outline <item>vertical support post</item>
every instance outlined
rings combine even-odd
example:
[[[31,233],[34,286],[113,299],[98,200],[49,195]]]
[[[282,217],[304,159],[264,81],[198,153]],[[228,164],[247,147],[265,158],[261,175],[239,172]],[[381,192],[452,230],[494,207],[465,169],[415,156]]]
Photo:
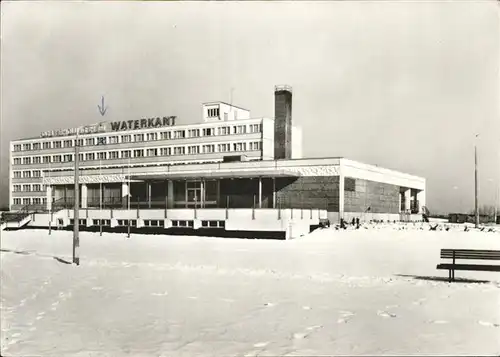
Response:
[[[340,167],[339,186],[339,223],[344,217],[344,213],[345,193],[345,182],[344,175],[342,171],[342,166]]]
[[[73,237],[73,248],[72,250],[73,264],[79,265],[79,258],[78,254],[79,242],[79,189],[79,145],[78,141],[79,127],[76,132],[75,147],[75,154],[74,177],[74,214]]]
[[[138,219],[140,216],[140,199],[138,195],[137,198],[137,203],[136,218]]]
[[[256,199],[255,195],[253,195],[253,199],[252,212],[252,220],[255,220],[255,211]]]
[[[197,219],[197,198],[195,195],[194,202],[194,219]]]
[[[165,205],[164,218],[167,218],[167,214],[168,202],[168,198],[169,197],[165,196]]]
[[[276,179],[274,176],[272,180],[273,186],[272,184],[273,188],[272,186],[273,194],[273,201],[272,208],[275,209],[276,207]]]
[[[151,208],[151,183],[149,182],[147,182],[147,190],[148,204],[148,208],[152,209]]]
[[[262,177],[259,177],[259,199],[258,204],[259,202],[259,208],[262,208]]]
[[[229,196],[226,196],[226,210],[225,208],[226,217],[224,218],[228,219],[228,215],[229,201]]]

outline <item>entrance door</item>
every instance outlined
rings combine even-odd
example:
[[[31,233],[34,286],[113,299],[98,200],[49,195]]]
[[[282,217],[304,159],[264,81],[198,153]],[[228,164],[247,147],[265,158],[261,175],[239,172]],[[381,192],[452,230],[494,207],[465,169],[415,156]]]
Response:
[[[196,204],[196,207],[203,207],[203,195],[201,182],[192,181],[188,181],[186,187],[186,196],[187,206],[190,207],[194,207]]]

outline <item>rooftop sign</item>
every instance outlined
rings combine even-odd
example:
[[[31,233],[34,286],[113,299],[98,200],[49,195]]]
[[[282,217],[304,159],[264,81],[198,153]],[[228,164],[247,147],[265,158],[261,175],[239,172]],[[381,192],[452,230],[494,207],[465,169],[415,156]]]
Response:
[[[43,132],[39,135],[43,138],[49,137],[64,136],[76,135],[78,129],[79,130],[78,135],[97,133],[109,131],[116,131],[133,130],[151,128],[156,128],[170,126],[174,126],[175,124],[176,116],[168,116],[170,117],[155,118],[121,121],[94,124],[78,128],[60,129]]]
[[[168,117],[158,118],[153,118],[136,120],[132,120],[117,122],[112,122],[110,123],[112,131],[135,130],[139,129],[152,128],[156,128],[168,126],[174,126],[175,122],[176,116],[170,116]]]
[[[75,135],[78,130],[78,134],[86,134],[97,133],[107,131],[104,123],[95,124],[86,126],[78,128],[60,129],[43,132],[39,135],[43,138],[47,137],[64,136]]]

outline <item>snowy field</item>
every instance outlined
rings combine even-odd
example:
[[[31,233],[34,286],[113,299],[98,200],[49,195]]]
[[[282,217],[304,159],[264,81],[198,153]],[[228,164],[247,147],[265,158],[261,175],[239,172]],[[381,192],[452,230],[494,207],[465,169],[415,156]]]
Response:
[[[37,230],[1,232],[1,356],[258,356],[384,355],[500,355],[500,274],[485,272],[457,272],[456,276],[465,280],[450,284],[446,280],[449,272],[436,269],[441,248],[500,249],[500,228],[493,232],[463,231],[463,226],[454,226],[448,231],[428,231],[428,224],[408,225],[403,231],[399,226],[378,226],[367,229],[340,231],[333,229],[318,230],[300,239],[285,241],[139,235],[106,234],[81,233],[80,267],[64,264],[71,259],[72,232]]]

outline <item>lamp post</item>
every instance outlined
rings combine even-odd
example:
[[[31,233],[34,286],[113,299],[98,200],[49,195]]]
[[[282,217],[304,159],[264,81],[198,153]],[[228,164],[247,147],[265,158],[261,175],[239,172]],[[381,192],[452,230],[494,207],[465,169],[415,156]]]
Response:
[[[103,197],[102,193],[103,189],[102,178],[102,156],[101,158],[102,153],[100,152],[98,153],[99,157],[99,218],[99,226],[100,236],[102,236],[102,205]],[[97,145],[105,145],[106,143],[106,138],[104,137],[98,137],[97,140]]]
[[[75,149],[74,152],[75,157],[74,174],[74,212],[73,243],[72,256],[73,260],[73,264],[79,265],[80,260],[78,255],[79,241],[79,185],[79,135],[80,127],[76,129]]]
[[[479,220],[478,201],[478,168],[477,147],[477,140],[476,140],[474,145],[475,163],[475,228],[479,228]],[[477,139],[479,135],[480,134],[476,134],[475,138]]]

